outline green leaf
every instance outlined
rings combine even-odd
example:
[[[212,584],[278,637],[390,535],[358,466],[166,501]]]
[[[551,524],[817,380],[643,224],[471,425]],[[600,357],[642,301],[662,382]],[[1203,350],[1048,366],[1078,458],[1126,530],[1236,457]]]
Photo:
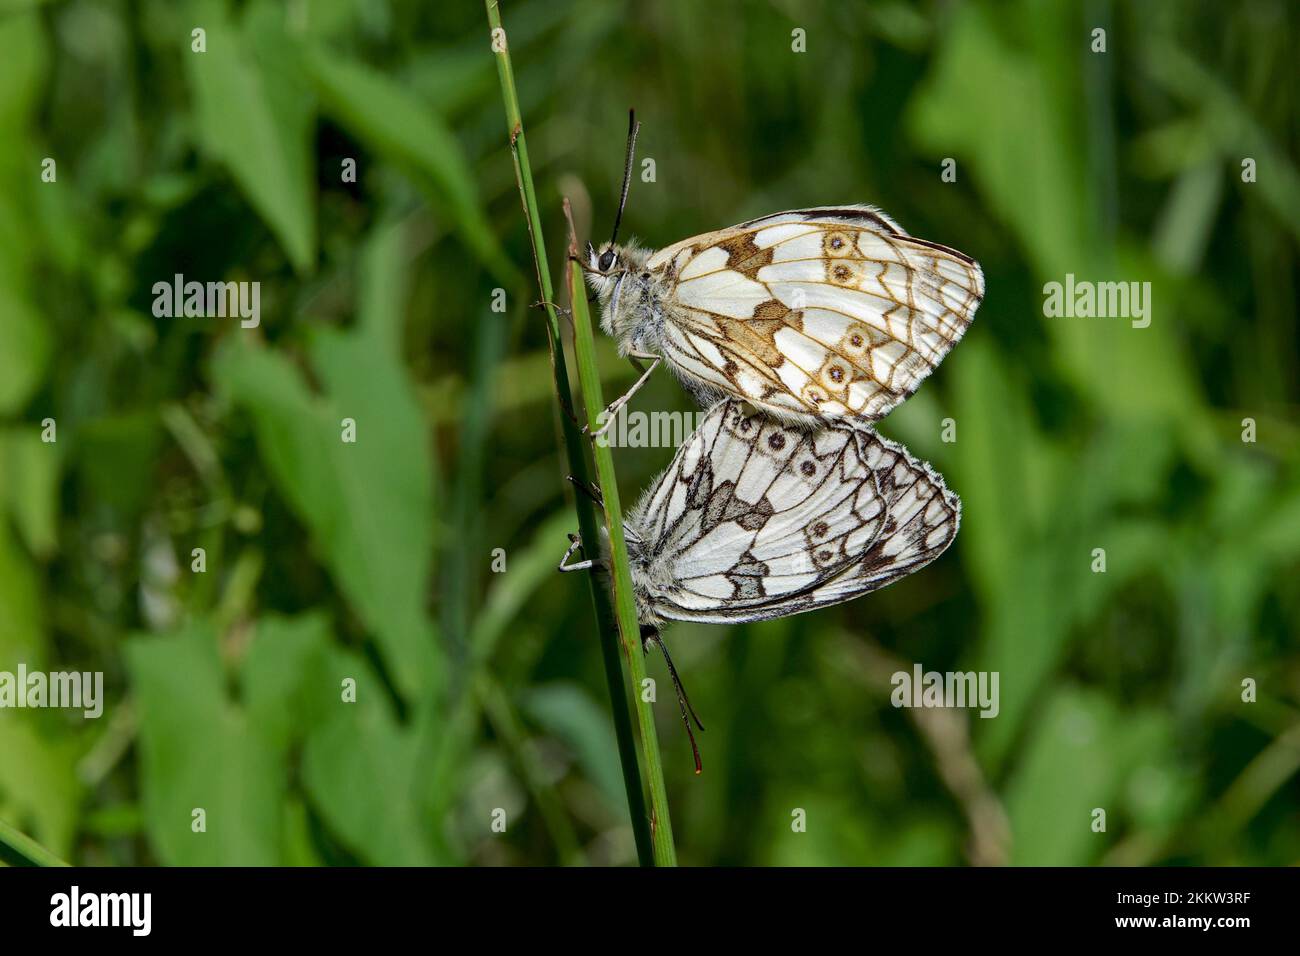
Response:
[[[484,662],[491,656],[500,640],[520,613],[525,610],[536,592],[545,585],[554,583],[557,560],[557,546],[565,544],[565,533],[572,529],[573,516],[562,510],[537,524],[527,545],[512,550],[509,556],[508,572],[493,576],[489,593],[477,615],[469,638],[475,662]]]
[[[22,662],[33,668],[42,664],[45,659],[44,615],[41,602],[41,589],[33,564],[8,529],[7,522],[0,522],[0,625],[0,669]]]
[[[248,714],[259,735],[275,748],[283,750],[305,737],[307,730],[323,717],[329,704],[339,699],[339,686],[329,680],[325,664],[331,645],[329,621],[323,614],[317,612],[294,618],[267,616],[258,621],[242,670],[242,688]]]
[[[326,666],[333,701],[320,723],[311,731],[303,757],[303,779],[309,795],[332,831],[360,858],[370,864],[416,866],[437,863],[422,827],[415,800],[419,742],[416,732],[399,726],[389,708],[383,683],[357,655],[334,650]],[[356,703],[343,702],[340,687],[345,677],[356,681]]]
[[[285,777],[276,749],[261,736],[246,715],[228,700],[216,636],[208,623],[200,621],[172,636],[132,638],[126,646],[126,660],[140,715],[141,784],[149,841],[163,864],[267,866],[278,864]],[[206,812],[206,832],[192,831],[193,813],[197,807]]]
[[[412,176],[446,215],[467,245],[498,279],[515,286],[522,278],[504,255],[486,219],[478,197],[473,172],[455,135],[433,108],[376,70],[320,49],[307,50],[303,59],[321,100],[321,108],[373,150]]]
[[[1015,372],[1007,366],[986,339],[973,338],[961,345],[961,350],[946,371],[953,386],[953,407],[960,409],[958,441],[951,446],[954,459],[953,487],[963,499],[964,511],[958,544],[974,584],[986,601],[1015,590],[1019,550],[1042,526],[1045,516],[1044,494],[1033,470],[1046,451]]]
[[[263,59],[255,55],[256,48],[268,46],[268,40],[278,36],[282,42],[269,44],[282,56],[292,56],[292,47],[272,17],[253,17],[242,31],[227,19],[221,4],[205,3],[198,6],[194,16],[207,33],[206,52],[197,53],[187,47],[182,54],[193,91],[200,144],[209,156],[225,166],[253,207],[273,231],[297,271],[305,272],[315,259],[314,174],[311,149],[312,102],[296,73],[282,67],[275,58]]]
[[[6,9],[0,17],[0,129],[8,129],[22,124],[39,96],[43,94],[48,58],[47,45],[39,14],[31,11],[18,12]]]
[[[539,524],[527,545],[511,549],[506,573],[493,574],[489,592],[475,618],[469,637],[471,667],[477,672],[486,671],[496,648],[511,626],[527,608],[538,590],[555,579],[556,543],[563,542],[565,532],[572,528],[572,516],[560,511]],[[464,694],[459,697],[450,716],[443,720],[438,730],[436,753],[425,781],[435,813],[446,812],[464,781],[463,768],[470,757],[480,718],[480,694]]]
[[[51,350],[50,335],[44,319],[18,290],[0,285],[0,360],[0,413],[13,412],[22,407],[41,381]]]
[[[0,811],[15,827],[26,832],[52,852],[66,859],[72,849],[83,790],[76,773],[76,762],[80,755],[80,747],[70,736],[51,736],[42,731],[48,728],[28,713],[0,712]],[[13,662],[0,664],[6,670],[13,669]],[[29,669],[34,669],[29,659]]]
[[[605,709],[598,705],[584,688],[571,683],[555,683],[541,686],[529,692],[523,702],[523,708],[530,718],[545,730],[561,740],[572,750],[587,776],[598,788],[614,811],[618,811],[626,801],[616,743],[607,728],[608,717]]]
[[[41,442],[39,430],[34,428],[0,430],[0,503],[5,503],[29,550],[38,557],[45,558],[52,554],[57,544],[57,498],[60,463],[58,444]]]
[[[989,208],[998,210],[1041,275],[1060,276],[1069,271],[1082,272],[1094,259],[1096,223],[1085,163],[1087,125],[1082,114],[1084,99],[1070,84],[1074,76],[1069,65],[1075,61],[1067,44],[1075,34],[1067,6],[1025,2],[1007,5],[1016,10],[1017,30],[1005,30],[996,11],[985,5],[967,4],[954,8],[935,55],[931,73],[910,104],[907,117],[912,135],[933,155],[962,157]],[[1015,104],[1014,108],[989,110],[989,103]]]
[[[404,303],[410,284],[410,262],[406,252],[405,232],[400,223],[381,222],[368,237],[362,251],[359,279],[357,327],[380,340],[385,350],[395,358],[401,357],[405,312]]]
[[[1062,370],[1070,377],[1079,393],[1092,399],[1108,420],[1149,418],[1157,422],[1179,421],[1199,443],[1213,448],[1215,441],[1200,384],[1196,380],[1194,366],[1179,330],[1183,298],[1191,292],[1185,285],[1171,280],[1161,265],[1147,252],[1125,241],[1114,245],[1114,278],[1149,283],[1147,299],[1149,326],[1135,329],[1129,319],[1092,319],[1044,318],[1045,326],[1052,336]],[[1095,273],[1085,278],[1102,281],[1110,276]]]
[[[313,533],[323,559],[362,620],[374,632],[386,664],[400,690],[414,701],[436,691],[443,670],[433,628],[425,612],[425,595],[432,565],[434,512],[431,447],[403,369],[377,338],[322,330],[310,347],[314,370],[326,389],[323,396],[309,392],[301,374],[283,356],[249,344],[223,347],[213,364],[213,377],[253,418],[259,450],[279,491]],[[342,419],[356,421],[356,443],[342,442]]]
[[[1206,124],[1206,132],[1217,140],[1216,144],[1235,174],[1240,175],[1240,159],[1247,157],[1256,159],[1260,171],[1257,182],[1251,185],[1294,237],[1300,238],[1300,173],[1285,147],[1279,147],[1275,134],[1253,114],[1253,110],[1236,94],[1231,86],[1186,51],[1162,39],[1147,47],[1144,64],[1150,80],[1176,97],[1205,111],[1213,120]]]
[[[333,833],[368,863],[415,865],[433,863],[413,800],[417,734],[399,727],[389,710],[384,683],[359,656],[336,649],[330,642],[328,620],[321,614],[291,618],[272,616],[258,622],[240,674],[244,708],[229,700],[215,637],[206,621],[172,637],[132,639],[126,652],[141,717],[142,786],[148,834],[162,861],[174,865],[265,865],[317,863],[302,800],[288,791],[288,763],[293,748],[303,745],[303,786]],[[207,810],[207,833],[191,832],[191,812],[197,807]],[[356,703],[343,700],[343,678],[357,681]]]
[[[1121,798],[1121,786],[1149,755],[1166,752],[1175,745],[1169,716],[1151,711],[1122,712],[1102,694],[1068,687],[1053,696],[1034,725],[1034,732],[1018,769],[1007,785],[1006,806],[1013,830],[1013,863],[1020,865],[1055,866],[1082,865],[1096,860],[1117,838],[1113,835],[1123,823],[1129,800]],[[1106,811],[1107,832],[1093,832],[1093,812],[1099,808]],[[1133,813],[1146,811],[1140,799],[1134,802]]]

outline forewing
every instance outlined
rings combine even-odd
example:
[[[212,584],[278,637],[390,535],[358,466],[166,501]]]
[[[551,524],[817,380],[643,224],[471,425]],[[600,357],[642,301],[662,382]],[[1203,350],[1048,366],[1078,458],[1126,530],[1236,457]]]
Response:
[[[910,395],[964,334],[984,294],[980,265],[957,250],[909,236],[887,217],[869,207],[850,206],[785,212],[694,238],[656,252],[647,265],[672,281],[664,340],[666,358],[679,369],[723,394],[743,397],[771,411],[793,417],[878,419]]]

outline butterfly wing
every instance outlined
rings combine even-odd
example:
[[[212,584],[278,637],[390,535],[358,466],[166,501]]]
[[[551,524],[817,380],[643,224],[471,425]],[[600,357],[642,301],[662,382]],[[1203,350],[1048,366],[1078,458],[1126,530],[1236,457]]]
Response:
[[[634,529],[633,574],[641,607],[655,617],[712,622],[740,622],[783,616],[844,601],[884,586],[936,558],[954,538],[961,504],[929,467],[871,431],[844,426],[807,431],[782,425],[734,399],[715,406],[626,522]]]
[[[984,293],[983,273],[975,260],[951,248],[907,235],[895,222],[869,206],[813,208],[776,214],[681,242],[654,253],[647,266],[669,281],[663,340],[665,356],[702,393],[741,397],[775,414],[793,420],[851,418],[878,419],[911,395],[967,330]]]

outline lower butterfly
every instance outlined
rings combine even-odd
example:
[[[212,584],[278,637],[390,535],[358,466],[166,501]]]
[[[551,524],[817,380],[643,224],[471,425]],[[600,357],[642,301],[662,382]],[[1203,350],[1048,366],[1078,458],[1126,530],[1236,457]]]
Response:
[[[743,401],[725,400],[715,405],[624,522],[637,612],[647,641],[658,641],[658,629],[666,620],[735,623],[782,617],[844,602],[885,586],[933,561],[952,543],[959,526],[961,503],[931,467],[867,427],[840,424],[809,431],[766,417]],[[593,567],[596,561],[567,564],[581,543],[575,538],[559,569],[574,570]],[[684,715],[689,706],[678,687]]]
[[[840,603],[885,586],[935,560],[955,538],[960,518],[960,501],[931,467],[871,430],[847,425],[807,431],[764,417],[741,401],[718,402],[625,521],[632,576],[641,623],[658,627],[664,620],[734,623],[775,618]]]

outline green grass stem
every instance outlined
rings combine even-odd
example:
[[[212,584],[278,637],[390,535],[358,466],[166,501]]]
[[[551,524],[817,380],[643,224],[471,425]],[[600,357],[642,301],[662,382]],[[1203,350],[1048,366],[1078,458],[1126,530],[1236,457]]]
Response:
[[[613,551],[613,593],[597,573],[589,576],[624,780],[638,856],[642,865],[675,865],[676,859],[652,709],[629,691],[629,674],[634,688],[640,688],[645,670],[630,583],[617,488],[610,451],[596,447],[593,451],[600,485],[604,494],[606,523]],[[546,320],[549,347],[569,473],[584,486],[590,482],[585,449],[593,444],[581,434],[576,420],[552,282],[509,51],[497,0],[485,0],[492,47],[497,62],[512,156]],[[589,317],[579,275],[573,305],[579,374],[589,421],[603,408]],[[574,497],[580,534],[593,555],[601,534],[592,503],[579,493]],[[639,756],[630,708],[635,708],[642,752]]]

